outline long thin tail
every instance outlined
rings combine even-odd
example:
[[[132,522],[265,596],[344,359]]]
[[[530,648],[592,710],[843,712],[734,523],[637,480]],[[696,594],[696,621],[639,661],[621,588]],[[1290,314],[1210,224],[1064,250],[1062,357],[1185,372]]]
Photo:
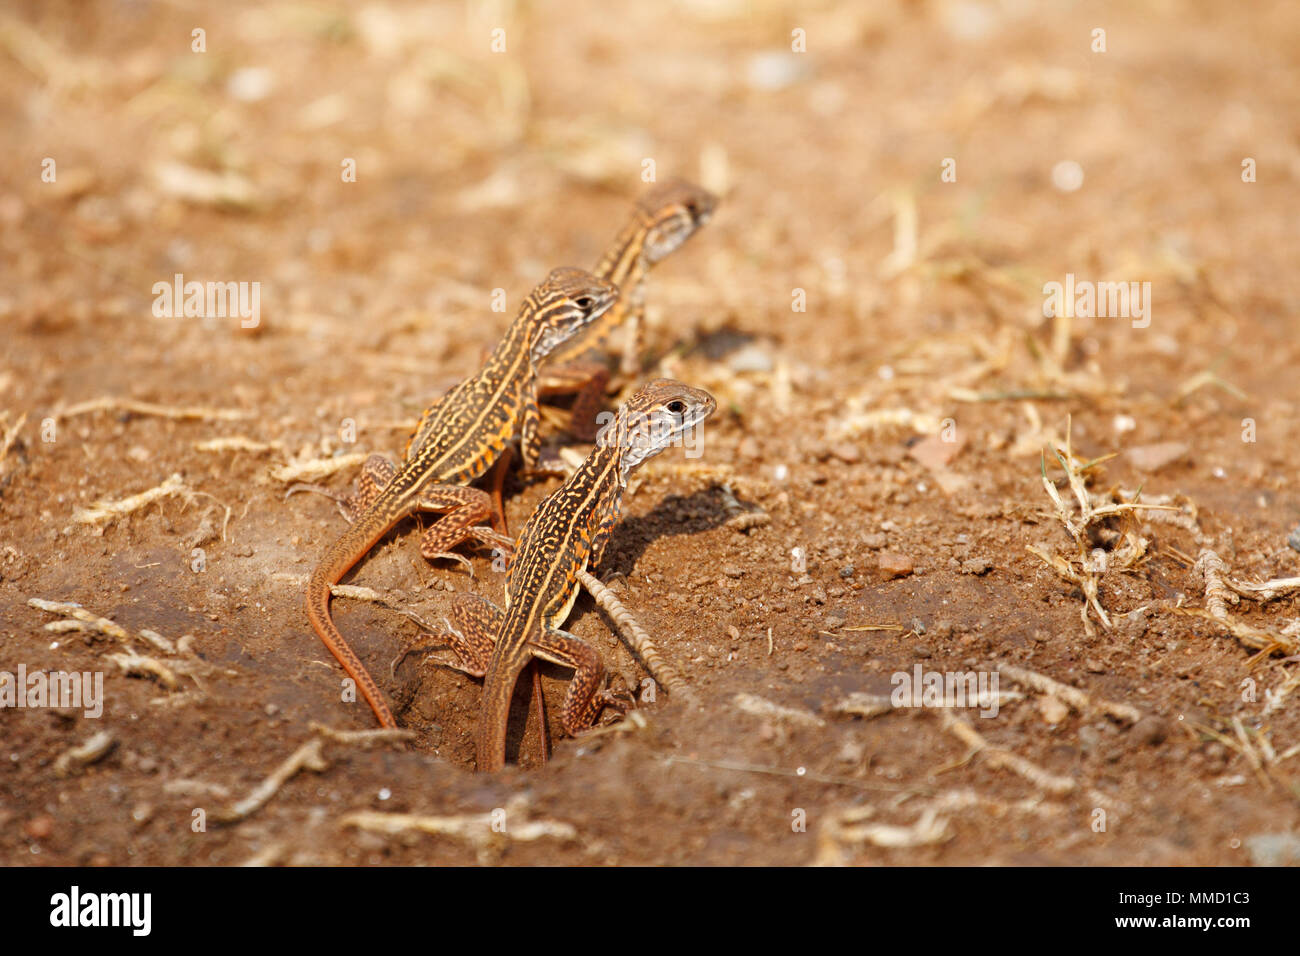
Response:
[[[477,762],[479,772],[497,772],[505,767],[505,749],[510,705],[518,677],[531,657],[522,647],[515,654],[498,644],[488,668],[484,684],[480,720],[477,737]]]
[[[345,546],[358,529],[355,524],[327,553],[310,578],[306,593],[306,611],[314,631],[347,673],[356,683],[381,726],[387,728],[396,728],[397,724],[378,686],[333,623],[329,609],[332,587],[355,562],[336,558],[334,555],[357,552]],[[358,548],[361,554],[365,549]]]

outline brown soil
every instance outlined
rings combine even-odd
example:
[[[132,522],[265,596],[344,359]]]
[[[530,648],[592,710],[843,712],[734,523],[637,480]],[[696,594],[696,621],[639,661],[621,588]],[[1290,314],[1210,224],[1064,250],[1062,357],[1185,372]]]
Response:
[[[0,669],[104,671],[104,717],[54,709],[0,710],[0,859],[12,864],[291,862],[1233,864],[1269,858],[1257,836],[1300,828],[1300,720],[1293,638],[1264,655],[1221,623],[1179,612],[1208,605],[1190,560],[1210,548],[1237,582],[1300,575],[1287,535],[1300,519],[1295,327],[1300,15],[1294,4],[1104,3],[1020,16],[1000,2],[628,4],[618,19],[601,3],[572,0],[466,15],[467,4],[18,4],[0,13],[0,311],[4,325],[0,402],[9,443],[0,462]],[[508,319],[489,307],[496,287],[516,302],[554,264],[593,264],[640,189],[643,159],[723,193],[716,219],[651,276],[648,370],[711,389],[720,401],[697,462],[670,452],[645,469],[599,573],[689,678],[696,705],[661,696],[621,730],[557,745],[542,769],[524,688],[517,696],[511,769],[491,779],[471,772],[479,681],[408,658],[391,678],[389,664],[420,628],[377,603],[336,598],[334,616],[417,736],[407,746],[324,743],[325,770],[299,772],[243,823],[215,822],[312,736],[310,722],[366,730],[368,710],[339,700],[341,672],[305,623],[301,583],[342,522],[327,498],[285,494],[271,467],[337,453],[398,452],[421,407],[473,367]],[[997,717],[955,712],[994,748],[975,754],[932,708],[856,717],[835,710],[852,693],[882,694],[917,664],[935,673],[1021,667],[1139,712],[1137,723],[1011,682]],[[1097,595],[1110,626],[1038,555],[1079,556],[1042,483],[1043,450],[1055,481],[1068,427],[1078,463],[1119,451],[1086,473],[1095,502],[1166,502],[1182,510],[1108,519],[1084,540],[1108,560]],[[416,522],[405,522],[346,579],[435,622],[464,588],[499,599],[502,578],[479,552],[474,575],[419,558]],[[1075,278],[1152,283],[1149,328],[1122,318],[1043,319],[1043,284]],[[154,317],[152,285],[179,273],[188,280],[261,282],[261,320]],[[357,809],[450,817],[507,807],[505,837],[369,833],[339,822]],[[120,670],[121,639],[44,629],[59,616],[28,605],[30,599],[76,602],[126,628],[130,647],[176,671],[176,687]],[[603,651],[617,682],[636,686],[646,675],[585,596],[569,626]],[[77,522],[77,509],[154,489],[176,472],[187,490],[96,526]],[[1290,594],[1226,606],[1231,619],[1280,636],[1298,611]],[[69,408],[102,397],[245,412],[236,420]],[[103,759],[67,773],[57,758],[102,729],[117,742]],[[517,529],[555,480],[510,485],[509,518]],[[543,678],[552,725],[569,674],[547,667]],[[1057,188],[1052,169],[1072,159],[1085,171],[1081,189]],[[237,435],[274,449],[207,451],[197,443]],[[193,647],[167,654],[135,636],[144,628]],[[1124,570],[1125,533],[1141,538],[1146,553]],[[565,824],[529,841],[523,821]],[[742,531],[732,519],[752,510],[768,522]],[[357,444],[340,443],[340,422],[357,422]],[[506,53],[491,52],[493,28],[505,27]],[[346,489],[355,467],[327,479]]]

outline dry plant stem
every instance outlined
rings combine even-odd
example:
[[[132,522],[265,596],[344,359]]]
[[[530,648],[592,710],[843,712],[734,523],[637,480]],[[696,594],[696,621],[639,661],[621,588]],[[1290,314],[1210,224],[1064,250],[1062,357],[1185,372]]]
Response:
[[[314,721],[309,724],[311,730],[325,738],[343,744],[367,746],[375,744],[390,744],[404,743],[415,739],[417,735],[414,731],[401,729],[381,728],[365,730],[338,730]]]
[[[1275,652],[1293,655],[1300,652],[1300,642],[1290,633],[1291,627],[1283,631],[1257,628],[1228,614],[1227,605],[1238,605],[1241,593],[1264,602],[1283,592],[1290,579],[1268,582],[1253,589],[1249,586],[1235,585],[1228,579],[1226,566],[1217,553],[1208,549],[1202,551],[1192,569],[1192,578],[1203,582],[1206,594],[1206,610],[1188,609],[1174,609],[1176,613],[1207,619],[1217,623],[1244,644],[1261,652],[1251,661],[1257,661]]]
[[[63,615],[80,624],[74,629],[89,629],[116,639],[129,647],[132,639],[130,633],[112,621],[89,612],[78,604],[70,602],[55,602],[31,597],[27,602],[29,606],[52,613]],[[158,650],[167,654],[176,654],[176,646],[169,640],[151,630],[142,629],[138,636]],[[71,629],[72,620],[48,623],[45,629],[60,632]]]
[[[232,823],[245,819],[266,804],[288,780],[302,770],[323,772],[329,769],[329,763],[324,759],[323,746],[326,740],[344,744],[357,744],[367,746],[378,743],[403,743],[415,737],[412,731],[392,730],[341,731],[313,722],[310,726],[316,735],[298,748],[243,800],[213,815],[217,823]]]
[[[369,601],[391,607],[384,596],[368,587],[353,585],[334,585],[331,589],[331,594],[336,597]],[[278,582],[284,582],[300,586],[305,584],[308,579],[307,575],[296,575],[283,572],[277,572],[270,577]]]
[[[54,766],[55,775],[62,778],[69,776],[106,756],[113,748],[116,742],[111,731],[104,730],[96,733],[83,743],[67,750],[56,759]]]
[[[340,471],[357,467],[364,463],[368,455],[362,452],[289,463],[272,468],[269,474],[274,480],[282,482],[309,481],[332,475]]]
[[[289,779],[304,769],[319,773],[329,769],[322,753],[323,738],[315,737],[299,747],[245,798],[228,808],[214,813],[214,820],[219,823],[233,823],[243,820],[266,804]]]
[[[231,409],[219,409],[207,407],[179,407],[114,397],[103,397],[72,406],[59,412],[58,418],[63,419],[97,411],[126,411],[141,415],[187,420],[237,421],[252,417],[253,412]]]
[[[28,606],[52,613],[60,614],[74,619],[88,626],[95,631],[115,638],[125,644],[129,644],[131,640],[130,634],[120,626],[110,620],[95,615],[75,603],[46,601],[38,598],[28,598]]]
[[[1099,584],[1106,567],[1096,569],[1090,565],[1087,531],[1093,524],[1111,517],[1147,510],[1179,510],[1171,506],[1123,502],[1098,506],[1094,504],[1083,477],[1085,471],[1106,457],[1081,465],[1076,464],[1068,439],[1069,429],[1067,424],[1067,442],[1064,451],[1054,448],[1054,453],[1065,473],[1067,481],[1077,503],[1079,515],[1075,517],[1047,473],[1045,455],[1041,459],[1042,484],[1053,504],[1056,515],[1076,544],[1077,554],[1073,559],[1050,553],[1036,546],[1027,546],[1027,550],[1037,556],[1065,580],[1079,587],[1085,596],[1085,605],[1081,612],[1085,628],[1091,635],[1092,625],[1086,611],[1090,607],[1107,630],[1113,625],[1099,598]],[[1114,562],[1115,570],[1129,570],[1145,556],[1148,542],[1130,529],[1124,532],[1124,549],[1116,549],[1109,560]]]
[[[652,677],[670,693],[682,694],[687,689],[676,669],[662,658],[648,634],[644,631],[613,593],[588,570],[580,569],[577,573],[577,578],[600,606],[611,618],[626,643],[642,660]]]
[[[851,818],[851,812],[832,816],[824,826],[821,836],[822,840],[838,848],[845,845],[869,843],[877,847],[898,849],[911,848],[945,842],[954,836],[949,827],[946,819],[937,817],[937,811],[932,808],[926,808],[916,823],[910,826],[900,826],[881,822],[871,823],[854,823]],[[824,845],[818,856],[818,862],[825,864],[833,859],[826,852]]]
[[[178,473],[172,475],[162,484],[135,495],[117,501],[101,500],[95,503],[89,508],[79,508],[74,511],[73,520],[79,523],[90,524],[107,524],[136,511],[159,499],[182,494],[186,495],[193,494],[185,485],[182,476]]]
[[[141,655],[129,650],[124,653],[114,653],[106,656],[118,665],[127,676],[137,676],[154,677],[169,690],[174,690],[180,685],[176,675],[168,666],[154,658]]]
[[[969,747],[972,753],[982,753],[990,767],[1009,769],[1047,792],[1057,795],[1069,794],[1076,789],[1076,782],[1071,778],[1054,775],[1026,759],[1010,751],[990,745],[967,721],[953,716],[945,709],[938,712],[944,727]]]
[[[745,713],[769,719],[775,719],[802,726],[813,728],[825,727],[825,721],[808,711],[801,709],[782,706],[752,694],[740,693],[733,698],[733,703],[736,708]]]
[[[1094,701],[1084,692],[1071,686],[1060,683],[1044,675],[1006,663],[998,663],[998,671],[1017,683],[1056,697],[1078,711],[1096,710],[1123,721],[1134,723],[1141,719],[1142,713],[1138,709],[1125,704],[1102,700]]]
[[[232,450],[258,453],[283,449],[282,443],[277,441],[265,442],[256,440],[243,436],[232,436],[201,441],[194,444],[195,449],[200,451],[219,452]]]
[[[517,841],[527,842],[543,838],[573,840],[577,838],[577,830],[570,824],[554,821],[528,821],[512,824],[498,833],[493,830],[493,817],[492,813],[440,816],[359,811],[347,815],[340,819],[340,825],[386,834],[399,834],[413,831],[459,838],[475,846],[482,846],[502,837]]]

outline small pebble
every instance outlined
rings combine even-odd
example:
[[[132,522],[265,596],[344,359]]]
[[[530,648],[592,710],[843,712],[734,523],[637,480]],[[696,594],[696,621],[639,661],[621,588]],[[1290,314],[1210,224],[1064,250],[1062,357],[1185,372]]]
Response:
[[[861,453],[859,449],[856,445],[849,443],[840,443],[833,446],[830,451],[834,457],[847,464],[853,464],[858,463],[861,459]]]
[[[914,572],[914,564],[911,558],[904,554],[896,552],[881,551],[878,558],[878,568],[881,575],[887,579],[894,579],[909,576]]]
[[[1168,728],[1166,722],[1160,717],[1153,715],[1149,715],[1139,720],[1133,727],[1130,732],[1135,743],[1141,746],[1156,746],[1164,742],[1168,734]]]
[[[24,824],[24,831],[30,838],[38,840],[46,839],[53,834],[54,827],[54,818],[47,814],[42,814],[31,819]]]
[[[1065,720],[1069,713],[1069,707],[1055,697],[1048,695],[1039,699],[1038,708],[1041,715],[1046,723],[1053,726]]]
[[[1189,452],[1190,447],[1186,442],[1171,441],[1126,449],[1125,456],[1131,465],[1140,471],[1154,472],[1178,460]]]

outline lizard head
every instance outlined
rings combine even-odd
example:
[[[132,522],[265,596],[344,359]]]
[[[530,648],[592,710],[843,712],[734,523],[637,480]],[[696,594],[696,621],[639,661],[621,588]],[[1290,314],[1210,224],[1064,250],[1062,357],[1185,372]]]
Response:
[[[648,224],[643,254],[649,264],[654,264],[675,250],[711,217],[717,202],[714,195],[700,187],[682,180],[670,180],[646,193],[637,204],[638,213]]]
[[[603,430],[596,440],[602,446],[622,445],[624,475],[643,462],[675,444],[682,444],[687,450],[688,458],[698,446],[698,436],[694,430],[716,410],[716,400],[707,392],[670,379],[657,379],[642,385],[620,409],[614,421],[615,428]]]
[[[532,320],[531,349],[534,362],[540,362],[559,345],[577,333],[609,309],[619,297],[618,286],[581,269],[562,267],[553,270],[542,284],[531,293],[529,300],[532,306]]]

